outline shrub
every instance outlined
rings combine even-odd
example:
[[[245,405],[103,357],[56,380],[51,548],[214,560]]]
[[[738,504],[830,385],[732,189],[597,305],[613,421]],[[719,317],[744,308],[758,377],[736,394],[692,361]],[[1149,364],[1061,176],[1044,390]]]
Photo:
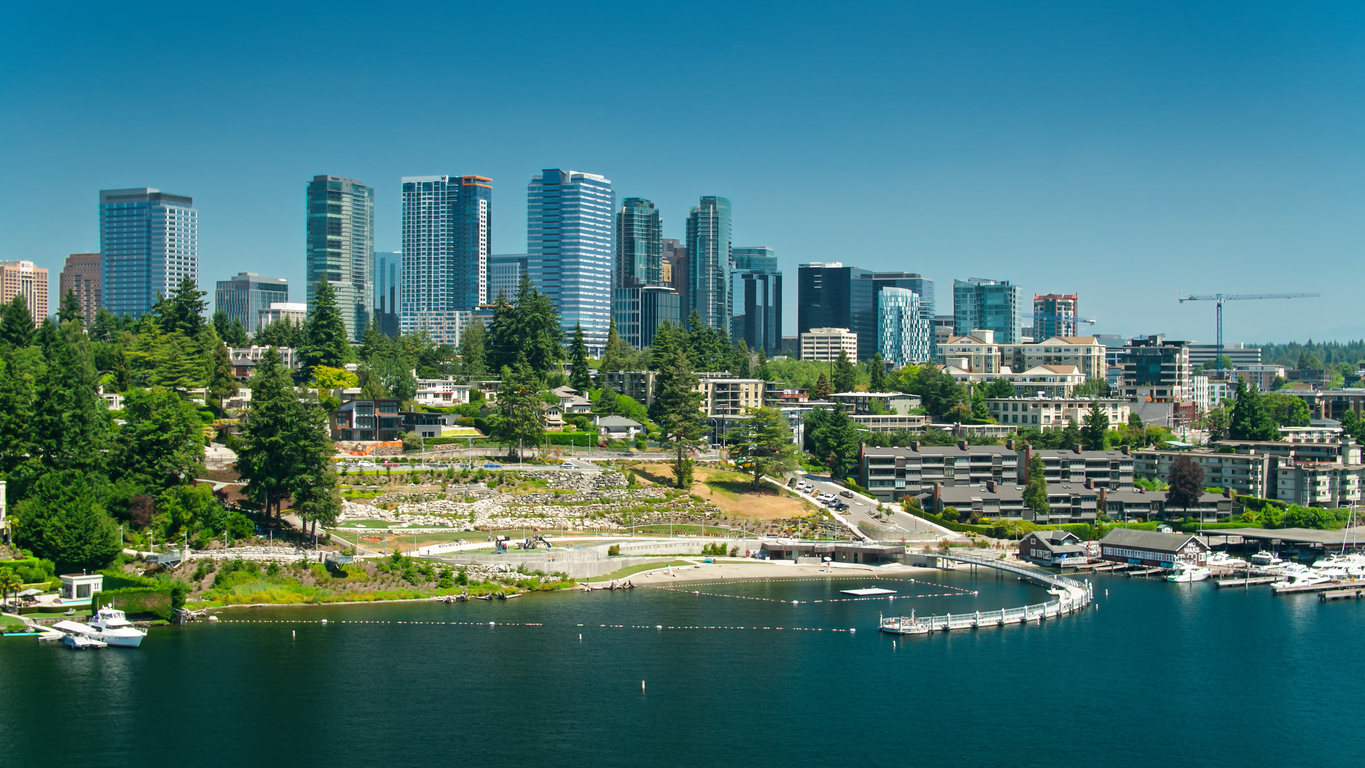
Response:
[[[608,551],[608,555],[613,557],[620,555],[620,544],[614,544],[609,547]]]

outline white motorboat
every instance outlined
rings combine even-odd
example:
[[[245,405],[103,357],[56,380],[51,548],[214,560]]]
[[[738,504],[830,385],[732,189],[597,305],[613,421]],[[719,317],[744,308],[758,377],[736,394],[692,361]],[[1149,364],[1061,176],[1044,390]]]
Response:
[[[1285,581],[1280,581],[1273,584],[1272,589],[1277,592],[1285,589],[1289,589],[1333,583],[1336,579],[1331,576],[1305,569],[1308,573],[1299,573]]]
[[[1170,574],[1166,577],[1166,581],[1178,583],[1195,582],[1209,579],[1211,575],[1211,571],[1207,568],[1201,567],[1186,563],[1178,563]]]
[[[1248,562],[1240,558],[1236,558],[1224,552],[1217,552],[1209,555],[1205,562],[1205,566],[1238,569],[1248,567]]]
[[[910,617],[883,617],[880,622],[880,630],[892,634],[928,634],[930,630],[928,625],[916,618],[913,611]]]
[[[63,636],[63,642],[67,647],[78,650],[102,648],[107,647],[107,643],[89,638],[78,634],[68,634]]]
[[[1251,564],[1258,567],[1266,567],[1280,565],[1285,561],[1269,552],[1258,552],[1251,557]]]
[[[127,619],[123,611],[107,606],[102,608],[86,624],[70,621],[61,621],[52,626],[58,630],[115,646],[137,648],[147,633],[133,626]]]

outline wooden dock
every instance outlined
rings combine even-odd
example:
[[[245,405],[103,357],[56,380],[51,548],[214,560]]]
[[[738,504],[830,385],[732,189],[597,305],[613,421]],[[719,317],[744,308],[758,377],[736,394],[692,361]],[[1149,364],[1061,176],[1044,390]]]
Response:
[[[1157,567],[1153,568],[1131,570],[1127,572],[1129,577],[1147,577],[1158,574],[1169,573],[1168,569]]]
[[[1331,582],[1323,584],[1294,586],[1284,585],[1273,585],[1272,590],[1275,595],[1286,594],[1313,593],[1320,593],[1334,591],[1351,591],[1345,582]]]
[[[1219,588],[1256,586],[1272,584],[1280,580],[1280,577],[1272,576],[1259,576],[1261,577],[1234,578],[1214,579],[1215,586]]]
[[[1334,601],[1339,600],[1365,599],[1365,588],[1357,588],[1353,589],[1341,589],[1325,591],[1319,593],[1319,598],[1320,602]]]

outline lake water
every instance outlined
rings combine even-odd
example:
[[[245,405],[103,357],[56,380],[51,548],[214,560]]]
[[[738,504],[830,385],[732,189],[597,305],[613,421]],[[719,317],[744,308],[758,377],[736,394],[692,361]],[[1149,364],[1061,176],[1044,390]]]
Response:
[[[0,765],[110,765],[164,759],[209,766],[426,765],[535,766],[830,765],[1195,766],[1284,763],[1323,766],[1358,764],[1365,740],[1354,721],[1365,688],[1359,642],[1365,635],[1365,603],[1320,604],[1314,596],[1273,597],[1266,588],[1218,591],[1210,584],[1178,585],[1109,576],[1096,577],[1098,609],[1044,623],[895,639],[875,632],[878,614],[968,612],[1040,602],[1048,597],[1041,588],[994,576],[932,572],[921,584],[872,579],[680,585],[678,589],[532,595],[511,601],[446,605],[423,603],[234,610],[224,623],[153,629],[141,649],[76,652],[29,638],[0,640]],[[837,589],[867,586],[897,588],[899,599],[790,604],[783,601],[843,599]],[[690,594],[691,589],[736,597]]]

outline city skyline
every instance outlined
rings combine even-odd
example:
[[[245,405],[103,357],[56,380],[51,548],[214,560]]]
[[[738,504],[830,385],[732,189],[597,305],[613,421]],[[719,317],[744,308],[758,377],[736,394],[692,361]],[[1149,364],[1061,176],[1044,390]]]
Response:
[[[1365,103],[1357,84],[1365,69],[1353,43],[1365,29],[1365,14],[1356,8],[1252,8],[1224,3],[1143,6],[1143,12],[1065,2],[1032,11],[1001,4],[979,15],[961,9],[905,6],[778,13],[760,3],[727,12],[728,25],[706,25],[697,10],[653,8],[642,18],[598,8],[554,9],[530,15],[506,9],[414,9],[433,37],[477,23],[487,43],[486,77],[402,65],[413,16],[346,5],[321,22],[330,31],[363,24],[370,56],[358,79],[371,100],[364,112],[327,135],[311,130],[326,103],[311,83],[311,61],[293,42],[319,22],[306,8],[275,9],[269,35],[245,18],[222,19],[212,40],[192,41],[149,10],[100,8],[59,22],[52,7],[16,9],[10,60],[50,60],[42,75],[1,74],[10,119],[0,125],[13,183],[0,192],[0,259],[33,261],[56,275],[66,254],[98,251],[98,221],[80,201],[103,189],[151,186],[192,196],[202,213],[200,286],[247,270],[305,282],[300,180],[325,172],[363,179],[376,190],[376,250],[400,249],[400,177],[457,167],[508,183],[493,230],[497,251],[524,252],[525,201],[514,189],[540,167],[588,168],[613,180],[618,197],[647,197],[662,211],[665,238],[683,239],[687,212],[701,194],[723,194],[739,206],[732,240],[772,246],[789,275],[799,263],[840,260],[874,271],[915,271],[941,283],[986,273],[1019,285],[1030,295],[1052,291],[1082,294],[1097,323],[1086,332],[1214,340],[1213,307],[1175,302],[1177,293],[1320,291],[1321,300],[1227,307],[1227,340],[1258,342],[1365,337],[1365,323],[1350,313],[1350,290],[1315,276],[1356,273],[1365,150],[1356,138]],[[652,54],[658,35],[633,34],[646,26],[685,42],[653,68],[613,67],[596,80],[555,64],[557,51],[524,43],[544,33],[609,39],[616,58]],[[680,104],[708,76],[732,84],[713,96],[712,107],[733,116],[724,132],[698,133],[675,120]],[[183,64],[156,81],[102,78],[101,68],[122,60],[117,39]],[[443,90],[465,94],[418,124],[406,118],[407,107]],[[837,176],[841,194],[811,194],[815,174]],[[146,115],[166,113],[164,103],[175,103],[164,132],[145,130]],[[1307,258],[1319,269],[1287,272],[1282,264]],[[464,116],[466,103],[481,104],[477,121]],[[795,281],[787,281],[785,304],[795,303]],[[796,331],[789,311],[783,334]]]

